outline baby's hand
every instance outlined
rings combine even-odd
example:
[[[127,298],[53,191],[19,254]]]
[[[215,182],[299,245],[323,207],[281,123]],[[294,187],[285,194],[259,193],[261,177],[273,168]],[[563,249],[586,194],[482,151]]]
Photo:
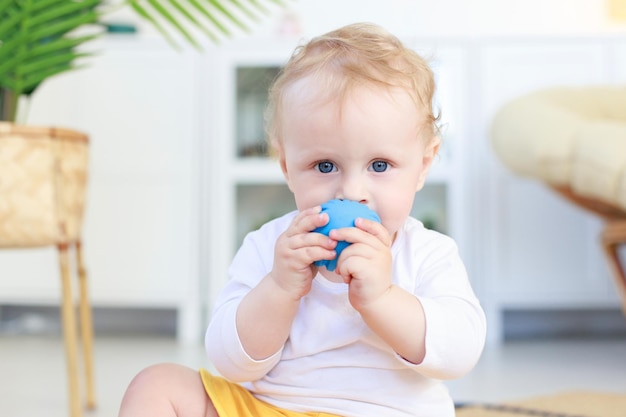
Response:
[[[320,214],[321,207],[317,206],[303,211],[298,214],[284,233],[280,235],[276,242],[273,268],[269,275],[274,279],[278,286],[294,296],[298,300],[310,291],[312,281],[318,269],[312,264],[317,260],[326,259],[333,259],[336,255],[334,249],[337,242],[319,233],[310,233],[311,231],[328,223],[329,219],[328,215],[324,213]]]
[[[351,243],[341,254],[337,262],[337,268],[335,272],[342,276],[345,282],[349,284],[349,298],[352,305],[357,311],[385,294],[392,285],[392,257],[390,248],[392,240],[386,228],[377,222],[360,218],[355,221],[355,227],[338,229],[331,231],[330,238],[336,240],[344,240]]]

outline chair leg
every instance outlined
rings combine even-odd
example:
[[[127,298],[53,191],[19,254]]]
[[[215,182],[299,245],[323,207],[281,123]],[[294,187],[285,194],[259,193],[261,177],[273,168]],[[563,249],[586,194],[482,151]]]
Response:
[[[85,374],[86,380],[87,402],[87,408],[94,409],[96,405],[94,382],[93,349],[93,326],[91,305],[90,304],[86,268],[85,270],[82,254],[82,247],[80,241],[76,243],[76,257],[80,291],[80,313],[81,333],[84,355]]]
[[[626,272],[620,260],[618,250],[621,245],[626,245],[626,221],[621,220],[619,221],[609,221],[602,232],[602,245],[614,278],[618,293],[621,296],[622,310],[626,316]]]
[[[70,417],[81,417],[80,393],[78,379],[77,335],[74,306],[71,288],[71,281],[69,263],[68,244],[57,244],[59,258],[62,286],[62,300],[61,309],[63,332],[65,343],[69,396]]]

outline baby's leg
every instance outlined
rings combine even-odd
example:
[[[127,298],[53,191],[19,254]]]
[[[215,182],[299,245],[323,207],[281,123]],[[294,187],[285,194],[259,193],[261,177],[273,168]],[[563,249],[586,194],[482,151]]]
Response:
[[[219,417],[203,386],[199,371],[173,364],[159,364],[147,368],[140,372],[131,382],[124,396],[118,417]]]

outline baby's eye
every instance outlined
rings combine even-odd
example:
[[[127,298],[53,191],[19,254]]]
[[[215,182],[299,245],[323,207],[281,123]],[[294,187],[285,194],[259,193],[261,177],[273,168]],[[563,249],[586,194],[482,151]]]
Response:
[[[322,161],[317,164],[317,169],[322,173],[329,173],[335,170],[335,167],[333,163],[328,161]]]
[[[388,163],[384,161],[380,160],[376,161],[374,161],[371,166],[372,170],[376,172],[382,172],[386,171],[388,167]]]

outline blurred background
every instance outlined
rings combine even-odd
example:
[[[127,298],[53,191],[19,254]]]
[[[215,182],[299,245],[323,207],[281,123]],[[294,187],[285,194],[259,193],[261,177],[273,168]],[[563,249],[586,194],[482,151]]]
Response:
[[[148,363],[174,359],[194,367],[209,366],[202,354],[202,338],[216,294],[225,282],[228,264],[244,235],[266,221],[295,207],[276,163],[267,157],[263,133],[263,109],[269,82],[301,41],[356,20],[379,23],[429,59],[438,79],[437,104],[442,116],[443,148],[424,190],[417,195],[413,215],[457,240],[474,288],[487,313],[489,332],[485,359],[473,375],[450,386],[459,401],[497,400],[571,387],[573,368],[592,358],[603,362],[588,362],[580,388],[612,388],[626,392],[626,319],[620,310],[620,301],[598,243],[601,221],[556,196],[540,183],[514,175],[498,161],[490,145],[490,125],[496,111],[509,100],[544,87],[626,83],[626,2],[617,0],[438,0],[339,1],[289,0],[284,7],[269,7],[269,15],[249,30],[217,44],[202,40],[202,52],[183,45],[175,50],[154,29],[126,9],[108,16],[109,22],[134,27],[134,33],[109,33],[93,45],[98,53],[84,69],[59,75],[42,86],[30,100],[26,123],[67,127],[90,135],[90,164],[83,244],[94,312],[97,385],[107,413],[113,414],[128,379]],[[60,382],[64,376],[59,313],[60,282],[55,249],[0,250],[0,375],[43,367]],[[0,411],[9,398],[26,398],[26,382],[0,388]],[[44,393],[45,403],[64,411],[63,381],[58,392]],[[529,362],[546,370],[548,386],[532,385],[541,374],[524,375]],[[25,416],[36,410],[15,399],[9,416]]]

